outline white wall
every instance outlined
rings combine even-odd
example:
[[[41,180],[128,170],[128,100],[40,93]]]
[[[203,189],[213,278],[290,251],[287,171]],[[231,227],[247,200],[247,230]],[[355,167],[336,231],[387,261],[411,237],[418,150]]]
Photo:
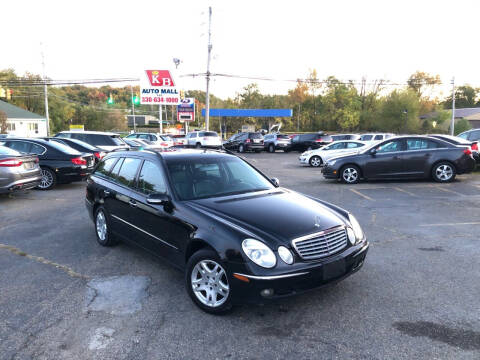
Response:
[[[42,119],[15,119],[7,118],[7,126],[14,126],[15,130],[7,130],[7,133],[15,136],[22,137],[47,137],[46,120]],[[37,128],[34,127],[36,123]]]

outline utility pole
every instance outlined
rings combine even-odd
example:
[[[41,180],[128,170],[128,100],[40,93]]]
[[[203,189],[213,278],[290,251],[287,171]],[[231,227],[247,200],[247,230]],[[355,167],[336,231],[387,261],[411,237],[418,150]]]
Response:
[[[452,114],[450,130],[450,135],[454,136],[455,118],[455,78],[453,77],[451,82],[452,84]]]
[[[135,114],[134,103],[133,88],[131,84],[130,83],[131,96],[132,110],[133,120],[134,132],[136,132],[136,121]]]
[[[208,45],[208,57],[207,62],[206,83],[206,102],[205,121],[205,125],[207,132],[209,129],[209,112],[210,108],[209,99],[209,91],[210,73],[210,69],[211,51],[212,47],[211,40],[211,23],[212,9],[213,8],[209,7],[209,12]]]
[[[41,45],[42,66],[43,70],[44,86],[44,94],[45,108],[46,124],[47,136],[50,136],[49,112],[48,105],[48,96],[47,81],[45,69],[45,64],[43,48],[42,42]]]
[[[163,134],[163,111],[161,103],[159,106],[159,128],[160,134]]]

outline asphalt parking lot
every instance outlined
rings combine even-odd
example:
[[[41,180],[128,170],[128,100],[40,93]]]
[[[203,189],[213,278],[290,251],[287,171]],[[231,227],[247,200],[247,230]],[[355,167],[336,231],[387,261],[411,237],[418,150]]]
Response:
[[[345,185],[322,179],[320,170],[298,165],[298,153],[245,154],[252,163],[270,176],[279,178],[281,185],[331,202],[349,210],[358,218],[372,246],[363,269],[339,284],[266,305],[237,307],[229,316],[214,316],[203,313],[191,301],[184,288],[182,273],[141,250],[122,244],[112,248],[103,248],[96,243],[93,225],[84,207],[85,183],[62,185],[49,192],[32,191],[0,197],[0,359],[336,359],[480,359],[480,172],[459,176],[452,184],[439,184],[428,181],[376,182]]]

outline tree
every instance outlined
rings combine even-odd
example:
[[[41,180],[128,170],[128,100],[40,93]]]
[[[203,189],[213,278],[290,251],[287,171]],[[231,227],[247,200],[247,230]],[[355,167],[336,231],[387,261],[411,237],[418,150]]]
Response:
[[[5,134],[7,131],[7,116],[5,112],[1,111],[0,112],[0,132],[1,134]]]
[[[476,100],[480,95],[480,88],[474,88],[468,85],[463,85],[465,86],[460,86],[455,89],[455,108],[465,108],[479,106],[480,104],[480,99]],[[444,104],[444,109],[452,109],[452,97],[451,95],[445,99]]]
[[[380,111],[376,126],[378,130],[387,131],[398,133],[414,133],[420,131],[420,121],[419,116],[420,100],[417,92],[411,89],[405,90],[394,90],[382,100],[381,110]]]
[[[457,135],[463,132],[471,129],[471,126],[468,120],[466,119],[459,119],[455,124],[454,131],[455,135]]]
[[[435,75],[429,74],[425,72],[417,71],[409,77],[407,81],[408,87],[416,92],[420,98],[424,95],[425,90],[429,88],[431,91],[435,85],[441,84],[440,75]]]
[[[352,130],[358,127],[360,120],[361,109],[362,103],[354,84],[343,84],[333,78],[329,78],[328,80],[326,92],[322,99],[322,103],[325,110],[324,115],[326,127],[333,130],[341,129],[343,131],[348,130]]]

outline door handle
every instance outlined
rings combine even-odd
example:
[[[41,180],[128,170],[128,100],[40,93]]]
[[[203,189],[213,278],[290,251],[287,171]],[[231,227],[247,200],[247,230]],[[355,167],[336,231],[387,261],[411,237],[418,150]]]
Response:
[[[136,208],[137,206],[137,204],[135,200],[130,200],[129,202],[130,206]]]

